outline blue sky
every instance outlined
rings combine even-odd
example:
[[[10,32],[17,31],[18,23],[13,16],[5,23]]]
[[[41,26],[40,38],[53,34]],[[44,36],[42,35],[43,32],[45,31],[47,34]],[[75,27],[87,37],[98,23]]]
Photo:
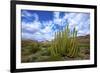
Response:
[[[86,13],[72,12],[59,12],[49,11],[45,11],[29,10],[21,10],[21,27],[22,25],[21,30],[22,30],[21,34],[23,39],[29,39],[33,40],[42,41],[48,40],[49,41],[53,39],[54,37],[54,33],[65,28],[67,24],[68,25],[69,25],[70,30],[74,30],[73,29],[75,26],[78,32],[78,36],[83,36],[89,34],[90,34],[90,13]]]

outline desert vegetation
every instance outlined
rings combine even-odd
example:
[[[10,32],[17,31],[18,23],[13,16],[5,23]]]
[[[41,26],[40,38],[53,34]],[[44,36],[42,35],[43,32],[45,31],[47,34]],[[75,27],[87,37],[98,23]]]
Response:
[[[53,61],[60,61],[75,60],[84,60],[89,59],[90,55],[90,38],[89,38],[90,36],[89,35],[83,36],[77,36],[77,31],[75,27],[73,30],[70,30],[68,25],[67,24],[66,28],[63,29],[63,30],[55,32],[55,37],[54,39],[50,41],[46,41],[40,42],[33,40],[22,40],[21,45],[22,49],[21,50],[21,62],[25,63],[26,62],[38,62]]]

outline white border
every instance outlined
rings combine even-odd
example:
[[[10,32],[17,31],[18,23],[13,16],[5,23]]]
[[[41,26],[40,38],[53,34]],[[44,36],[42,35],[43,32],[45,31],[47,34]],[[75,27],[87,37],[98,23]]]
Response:
[[[35,68],[44,67],[48,67],[63,66],[68,66],[79,65],[94,64],[94,43],[93,45],[94,41],[94,10],[92,9],[77,8],[63,7],[55,7],[45,6],[41,6],[27,5],[16,5],[16,69],[18,69],[22,68],[20,69],[25,68]],[[52,62],[43,62],[29,63],[21,63],[21,32],[20,34],[21,30],[20,28],[21,24],[21,9],[37,10],[41,10],[52,11],[64,11],[69,12],[67,11],[72,12],[89,12],[90,14],[90,36],[91,34],[90,39],[90,49],[91,47],[90,52],[90,60],[81,60],[75,61],[77,60],[73,61],[66,61]]]

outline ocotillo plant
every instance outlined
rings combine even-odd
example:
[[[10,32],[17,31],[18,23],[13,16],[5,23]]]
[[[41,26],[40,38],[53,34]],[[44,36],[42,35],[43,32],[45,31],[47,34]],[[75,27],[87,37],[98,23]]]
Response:
[[[61,31],[55,33],[55,38],[56,39],[52,40],[52,44],[49,50],[50,50],[52,56],[58,56],[56,55],[62,56],[75,57],[77,56],[79,51],[77,39],[77,30],[74,28],[72,32],[71,34],[71,32],[68,25],[67,26],[67,27]]]

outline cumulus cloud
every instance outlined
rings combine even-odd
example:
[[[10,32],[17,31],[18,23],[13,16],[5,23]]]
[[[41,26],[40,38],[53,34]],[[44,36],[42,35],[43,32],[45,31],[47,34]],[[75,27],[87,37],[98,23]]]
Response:
[[[64,18],[62,19],[66,19],[69,25],[69,28],[72,29],[75,27],[78,31],[78,35],[80,36],[89,34],[90,28],[90,18],[89,13],[65,13]]]
[[[60,19],[60,12],[54,12],[54,16],[53,23],[58,25],[63,26],[63,21],[61,17]]]
[[[48,33],[52,31],[50,27],[48,26],[47,26],[42,30],[40,31],[43,33]]]
[[[39,21],[39,18],[37,14],[35,12],[33,15],[35,19],[34,21]]]
[[[40,28],[41,23],[37,21],[33,21],[35,22],[27,23],[23,22],[22,25],[22,30],[31,31],[35,32],[39,30]]]
[[[51,13],[53,14],[52,20],[41,21],[39,18],[40,17],[39,14],[35,13],[32,13],[31,11],[31,13],[26,10],[24,11],[22,11],[22,15],[20,16],[25,17],[26,17],[26,20],[28,20],[29,18],[33,20],[30,22],[26,21],[28,22],[22,21],[22,25],[21,23],[22,27],[21,26],[22,30],[22,38],[31,39],[41,41],[50,40],[54,38],[54,33],[57,31],[63,29],[61,28],[65,28],[66,25],[69,24],[70,29],[73,29],[75,26],[78,31],[78,36],[86,35],[90,33],[90,18],[89,13],[83,13],[69,12],[65,12],[63,16],[61,18],[60,14],[61,15],[60,13],[62,12],[55,12]],[[27,18],[28,16],[28,19]]]
[[[21,16],[24,17],[30,17],[31,15],[28,11],[24,10],[21,11]]]
[[[54,12],[54,18],[58,19],[60,16],[60,12]]]

